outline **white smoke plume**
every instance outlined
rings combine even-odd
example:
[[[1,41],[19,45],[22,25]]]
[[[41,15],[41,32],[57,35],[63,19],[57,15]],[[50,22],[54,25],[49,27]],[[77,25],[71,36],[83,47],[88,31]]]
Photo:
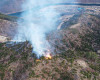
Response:
[[[21,15],[21,17],[25,20],[22,22],[18,21],[19,26],[18,27],[18,31],[14,38],[14,40],[25,41],[27,40],[28,41],[32,44],[33,50],[37,55],[37,57],[39,57],[43,55],[45,55],[45,51],[46,51],[50,48],[52,48],[46,38],[46,34],[50,33],[51,31],[56,30],[57,26],[56,28],[56,24],[57,18],[55,16],[60,14],[57,12],[56,11],[53,7],[43,8],[45,6],[50,4],[59,3],[63,3],[65,1],[66,3],[66,0],[26,0],[22,7],[23,10],[27,10],[26,12]]]

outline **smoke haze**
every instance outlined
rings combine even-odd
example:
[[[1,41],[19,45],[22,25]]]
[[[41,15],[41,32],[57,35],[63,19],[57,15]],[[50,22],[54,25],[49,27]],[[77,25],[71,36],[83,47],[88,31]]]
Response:
[[[51,52],[52,50],[52,54],[53,52],[53,47],[51,46],[46,38],[46,34],[50,33],[51,31],[56,30],[57,26],[56,25],[57,18],[59,15],[58,11],[57,13],[56,11],[53,7],[49,7],[45,9],[42,9],[43,6],[50,4],[59,3],[61,3],[66,0],[55,0],[57,1],[51,0],[26,0],[24,4],[22,5],[22,9],[26,9],[29,10],[21,15],[21,16],[24,20],[24,22],[21,22],[18,20],[19,27],[18,25],[18,31],[14,38],[14,40],[21,41],[26,41],[26,40],[30,42],[31,43],[33,48],[33,53],[34,51],[37,55],[37,57],[39,57],[46,54],[44,53],[49,50],[47,49],[52,49]]]

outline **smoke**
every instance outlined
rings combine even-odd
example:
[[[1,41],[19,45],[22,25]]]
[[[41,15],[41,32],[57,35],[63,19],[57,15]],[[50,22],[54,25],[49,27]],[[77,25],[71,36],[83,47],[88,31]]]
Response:
[[[5,3],[9,3],[8,2],[7,0],[2,0],[4,1],[0,1],[0,9]]]
[[[22,5],[22,9],[25,10],[26,8],[27,12],[24,12],[21,16],[24,20],[22,23],[19,19],[18,22],[18,31],[14,38],[14,40],[21,41],[26,41],[26,40],[30,42],[31,43],[33,48],[33,53],[34,51],[37,55],[37,57],[39,57],[46,54],[45,53],[47,50],[48,52],[48,49],[53,49],[54,48],[51,46],[46,38],[46,35],[52,31],[56,30],[57,28],[56,24],[57,25],[56,21],[57,23],[57,17],[59,16],[59,12],[56,11],[55,8],[51,7],[44,8],[42,7],[50,4],[59,3],[64,3],[62,2],[66,0],[55,0],[57,1],[53,0],[26,0],[24,4]],[[53,50],[52,50],[52,54],[53,52]]]

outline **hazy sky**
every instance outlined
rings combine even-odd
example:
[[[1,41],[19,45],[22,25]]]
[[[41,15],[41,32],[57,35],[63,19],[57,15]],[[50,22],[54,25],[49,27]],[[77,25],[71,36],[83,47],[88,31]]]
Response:
[[[2,0],[0,1],[0,11],[1,13],[15,13],[15,12],[19,12],[24,10],[22,10],[21,6],[26,0]],[[61,3],[82,2],[82,3],[100,3],[100,0],[57,0],[54,2],[53,3],[58,3],[58,2],[61,2]],[[47,0],[41,0],[41,4],[43,1],[46,1],[47,2]],[[49,0],[49,1],[52,1],[52,0]],[[39,0],[36,1],[39,1]],[[34,1],[34,0],[33,0]],[[54,1],[54,0],[53,1]]]
[[[90,3],[92,2],[97,3],[95,2],[100,2],[100,0],[56,0],[55,4],[57,2],[61,2],[59,1],[64,2],[70,2],[68,3],[73,2],[75,1],[76,2],[89,2],[87,3],[91,2]],[[2,6],[7,4],[12,3],[11,5],[13,5],[13,3],[16,4],[15,2],[18,2],[16,1],[21,2],[26,0],[3,0],[1,1],[0,2],[0,7],[2,7]],[[43,1],[48,1],[46,0],[40,0]],[[51,1],[52,0],[50,0],[50,1]]]

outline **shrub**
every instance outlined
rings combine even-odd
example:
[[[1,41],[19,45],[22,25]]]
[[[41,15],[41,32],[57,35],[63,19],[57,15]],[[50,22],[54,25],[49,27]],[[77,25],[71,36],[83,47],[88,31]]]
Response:
[[[60,78],[56,80],[74,80],[73,75],[67,72],[63,73],[60,73]]]
[[[93,61],[97,60],[98,56],[95,52],[87,52],[83,53],[86,54],[84,56],[88,59],[93,60],[95,60]]]
[[[92,73],[88,71],[81,71],[80,73],[84,75],[84,77],[89,78],[87,79],[91,79],[92,75]]]
[[[13,55],[11,55],[8,63],[10,64],[11,63],[16,61],[17,60],[15,56]]]
[[[17,17],[5,15],[0,13],[0,19],[3,19],[11,21],[16,21],[18,18]]]
[[[1,80],[5,80],[3,79],[5,75],[4,73],[0,73],[0,76]]]
[[[33,69],[29,74],[29,77],[34,77],[35,75],[35,73]]]

